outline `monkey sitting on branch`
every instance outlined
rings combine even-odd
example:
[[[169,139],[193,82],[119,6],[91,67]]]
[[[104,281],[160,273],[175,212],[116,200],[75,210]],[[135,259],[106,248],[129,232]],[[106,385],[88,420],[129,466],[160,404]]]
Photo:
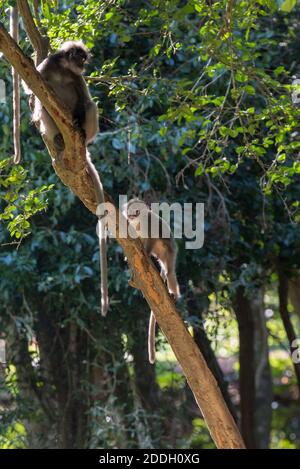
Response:
[[[161,275],[163,279],[167,281],[169,293],[177,300],[180,296],[180,290],[176,275],[176,266],[177,250],[175,242],[171,232],[170,226],[160,216],[155,213],[141,200],[136,198],[129,201],[122,209],[123,214],[127,219],[129,223],[129,227],[133,227],[134,231],[129,230],[129,235],[134,238],[138,235],[148,256],[153,256],[158,262],[161,269]],[[148,336],[148,351],[149,361],[152,365],[155,361],[155,334],[156,320],[153,311],[151,311],[149,323]]]
[[[83,76],[84,67],[91,57],[89,51],[81,41],[69,41],[64,43],[58,51],[48,56],[37,68],[44,80],[57,96],[62,104],[71,112],[74,127],[79,131],[86,146],[93,141],[99,131],[97,106],[92,100],[88,87]],[[35,97],[33,112],[33,120],[46,142],[53,146],[60,158],[65,148],[63,137],[56,123],[39,99]],[[107,261],[106,246],[106,226],[99,216],[99,234],[101,285],[101,312],[104,317],[108,309]],[[98,173],[91,159],[88,151],[86,150],[87,169],[92,179],[95,191],[95,195],[98,206],[105,203],[103,187]]]
[[[68,41],[62,45],[60,49],[55,53],[47,57],[37,68],[41,75],[60,100],[71,112],[74,126],[78,128],[85,140],[86,145],[92,142],[99,131],[97,106],[92,100],[91,96],[86,83],[82,75],[86,64],[90,58],[90,54],[88,50],[81,41]],[[53,144],[58,151],[64,151],[64,142],[61,134],[55,122],[44,107],[40,101],[36,98],[33,115],[33,120],[37,125],[42,135]]]

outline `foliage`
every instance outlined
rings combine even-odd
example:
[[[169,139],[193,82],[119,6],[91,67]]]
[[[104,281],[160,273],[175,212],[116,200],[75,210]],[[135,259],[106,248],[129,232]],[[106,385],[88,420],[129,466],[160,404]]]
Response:
[[[1,199],[6,205],[0,217],[0,220],[8,222],[7,227],[11,236],[19,239],[29,235],[30,231],[30,224],[28,219],[47,208],[47,201],[44,201],[44,195],[55,186],[53,185],[44,185],[36,189],[28,190],[24,194],[23,189],[27,182],[28,172],[21,167],[11,167],[11,160],[2,160],[0,167],[0,176],[1,174],[0,185],[2,194]],[[10,171],[6,176],[4,171]]]
[[[200,0],[137,1],[115,0],[100,2],[95,0],[55,2],[42,1],[40,24],[55,48],[67,39],[82,39],[93,51],[93,60],[87,71],[93,95],[99,104],[101,132],[91,150],[105,187],[110,194],[142,195],[147,201],[205,202],[205,243],[202,250],[185,251],[184,240],[179,240],[178,273],[183,295],[179,308],[190,329],[204,326],[218,355],[237,359],[237,327],[231,308],[237,289],[242,286],[250,297],[262,286],[271,290],[273,298],[277,283],[276,264],[278,258],[284,260],[290,275],[299,268],[299,106],[292,102],[293,78],[299,73],[297,36],[299,27],[297,2],[268,0],[234,2],[222,0],[215,2]],[[24,167],[11,167],[10,102],[0,109],[0,146],[1,248],[0,261],[1,295],[1,329],[8,337],[13,333],[30,343],[37,339],[41,348],[40,361],[34,369],[34,378],[49,401],[50,410],[56,415],[58,409],[51,402],[65,376],[57,378],[54,364],[66,375],[74,369],[68,336],[74,328],[82,353],[77,355],[81,373],[77,391],[82,402],[93,402],[81,413],[89,416],[86,446],[111,448],[116,447],[213,447],[207,431],[184,385],[182,375],[161,336],[158,341],[159,351],[154,383],[151,368],[140,369],[139,356],[146,358],[145,350],[135,350],[141,342],[145,343],[149,311],[139,293],[127,285],[129,275],[120,247],[111,241],[109,247],[109,284],[112,306],[105,323],[98,316],[98,250],[95,233],[95,220],[53,174],[41,139],[29,122],[26,99],[22,103],[22,144]],[[290,403],[287,409],[281,404],[273,410],[272,447],[299,447],[299,431],[295,423],[296,410],[292,395],[293,380],[289,388]],[[267,322],[270,335],[271,357],[275,391],[281,396],[285,394],[281,381],[292,369],[287,354],[281,360],[277,350],[287,345],[280,319],[276,313]],[[17,410],[8,414],[1,446],[19,435],[24,443],[24,433],[19,422],[26,420],[29,400],[18,384],[14,404]],[[52,366],[44,360],[45,335],[42,318],[60,354],[51,350]],[[149,393],[141,403],[138,374],[145,373]],[[34,403],[33,420],[43,420],[42,413],[43,398]],[[0,77],[5,79],[9,91],[8,64],[1,59]],[[30,46],[22,33],[21,46],[29,54]],[[12,236],[18,241],[19,249],[9,245]],[[156,396],[155,406],[151,407],[151,392]],[[101,373],[99,382],[90,376]],[[2,2],[3,12],[9,2]]]

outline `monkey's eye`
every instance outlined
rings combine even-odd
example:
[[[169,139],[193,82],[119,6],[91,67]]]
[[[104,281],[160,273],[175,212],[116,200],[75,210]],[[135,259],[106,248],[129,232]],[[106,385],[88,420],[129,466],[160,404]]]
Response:
[[[140,214],[140,210],[136,210],[135,215],[135,216],[139,216]]]

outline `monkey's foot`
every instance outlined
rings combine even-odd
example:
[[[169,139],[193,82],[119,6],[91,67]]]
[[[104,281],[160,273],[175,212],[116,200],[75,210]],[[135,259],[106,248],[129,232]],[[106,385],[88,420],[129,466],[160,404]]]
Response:
[[[169,292],[169,294],[174,302],[175,302],[181,297],[177,295],[179,294],[175,294],[174,292]]]

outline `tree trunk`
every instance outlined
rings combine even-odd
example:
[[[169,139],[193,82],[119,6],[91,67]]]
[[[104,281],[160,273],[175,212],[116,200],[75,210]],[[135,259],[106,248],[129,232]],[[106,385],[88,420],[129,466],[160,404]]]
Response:
[[[99,340],[99,350],[95,358],[90,360],[92,363],[92,387],[90,411],[90,427],[93,427],[90,444],[90,448],[106,448],[110,449],[108,440],[105,435],[106,428],[109,434],[113,433],[114,447],[126,449],[134,448],[138,447],[138,437],[137,432],[133,432],[132,417],[135,411],[130,375],[127,363],[124,359],[124,349],[122,341],[122,335],[124,332],[119,323],[111,321],[110,322],[102,321],[101,326],[101,334],[98,334]],[[105,416],[111,416],[107,424]],[[94,411],[95,409],[100,411],[100,416]],[[99,428],[101,433],[99,438]]]
[[[294,349],[293,347],[293,343],[295,344],[297,338],[290,316],[288,309],[288,281],[283,269],[283,266],[278,262],[278,286],[279,306],[279,310],[280,314],[286,333],[289,343],[291,354],[292,357]],[[293,362],[294,369],[298,387],[298,397],[300,400],[300,363]]]
[[[234,303],[234,308],[238,323],[239,337],[239,362],[240,366],[239,377],[241,420],[241,428],[243,437],[247,448],[252,449],[256,448],[254,416],[255,408],[255,386],[254,353],[254,344],[255,330],[253,317],[249,302],[245,296],[245,291],[243,287],[238,287]]]
[[[300,320],[300,277],[299,275],[295,275],[290,279],[288,279],[288,295],[291,302],[293,306],[295,314],[297,315]]]
[[[268,335],[266,324],[264,302],[264,293],[262,287],[251,300],[251,308],[253,312],[254,328],[254,345],[255,375],[255,411],[254,418],[256,447],[260,449],[264,449],[269,448],[272,417],[272,378],[269,360]]]
[[[16,382],[18,387],[19,397],[22,404],[22,408],[26,411],[20,410],[20,415],[26,430],[27,447],[31,449],[39,449],[43,448],[47,449],[56,448],[57,436],[55,421],[56,410],[55,403],[52,399],[52,394],[49,383],[45,382],[38,369],[32,367],[32,361],[28,346],[29,346],[27,339],[17,331],[14,323],[7,331],[7,365],[15,365],[16,373]],[[44,397],[45,390],[47,393],[47,401]],[[36,385],[39,381],[39,387]]]
[[[240,350],[240,371],[239,378],[240,384],[241,416],[241,423],[242,431],[246,444],[247,448],[268,448],[271,428],[272,410],[271,406],[272,400],[272,380],[269,362],[268,336],[264,313],[264,293],[262,287],[253,293],[251,298],[247,298],[244,287],[239,287],[235,298],[234,307],[238,322]]]
[[[85,380],[88,381],[89,374],[85,364],[87,356],[87,335],[81,331],[74,321],[70,321],[65,327],[60,327],[65,313],[56,309],[56,312],[48,311],[44,308],[39,312],[37,327],[37,339],[39,347],[41,371],[47,382],[53,387],[52,395],[56,405],[56,411],[55,415],[56,423],[57,447],[65,449],[87,448],[89,438],[87,425],[88,419],[87,413],[89,398],[89,392],[84,385]]]

